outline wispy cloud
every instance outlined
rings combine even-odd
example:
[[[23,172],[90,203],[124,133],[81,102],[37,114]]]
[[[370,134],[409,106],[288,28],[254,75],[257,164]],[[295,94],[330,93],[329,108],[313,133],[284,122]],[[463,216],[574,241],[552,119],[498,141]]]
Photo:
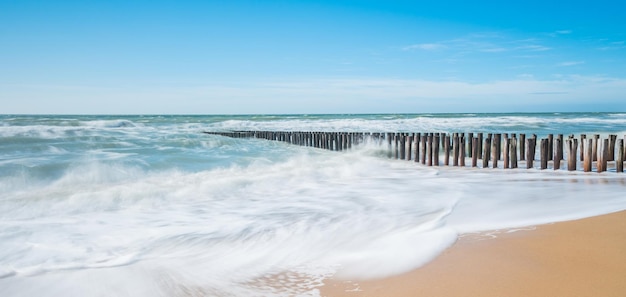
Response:
[[[517,47],[517,49],[522,50],[537,52],[542,51],[547,51],[552,49],[552,48],[545,46],[536,44],[533,44],[529,45],[525,45]]]
[[[432,51],[439,50],[447,48],[447,46],[441,43],[424,43],[420,44],[416,44],[407,46],[402,49],[406,51],[417,50],[421,50]]]
[[[480,50],[480,51],[490,53],[495,53],[508,51],[508,49],[501,47],[495,47],[493,48],[488,48]]]
[[[552,50],[551,47],[541,44],[540,40],[533,38],[529,38],[517,40],[511,40],[505,35],[498,32],[488,32],[486,33],[480,33],[469,34],[463,37],[439,41],[415,44],[409,45],[402,48],[405,51],[413,51],[417,50],[426,51],[439,51],[445,49],[451,53],[465,56],[471,53],[487,53],[496,54],[508,52],[540,52]],[[563,34],[567,30],[562,30]]]
[[[565,61],[567,62],[562,62],[557,65],[558,66],[562,67],[566,67],[578,65],[586,63],[583,61]]]
[[[557,34],[561,34],[562,35],[574,33],[573,32],[572,30],[558,30],[554,32]]]
[[[602,51],[610,50],[614,50],[625,49],[626,47],[626,42],[624,41],[614,41],[616,42],[612,42],[608,43],[608,45],[596,48],[599,50],[604,50]]]

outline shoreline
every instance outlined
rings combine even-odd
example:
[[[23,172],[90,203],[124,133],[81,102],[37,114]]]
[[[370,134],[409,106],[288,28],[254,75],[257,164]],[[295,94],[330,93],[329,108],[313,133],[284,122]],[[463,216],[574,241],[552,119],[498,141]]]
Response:
[[[626,209],[618,212],[577,220],[541,225],[531,228],[518,228],[516,232],[497,231],[462,236],[455,244],[432,261],[422,267],[400,275],[374,280],[348,280],[330,279],[320,288],[321,296],[330,297],[354,297],[377,296],[403,297],[414,296],[617,296],[626,296]]]

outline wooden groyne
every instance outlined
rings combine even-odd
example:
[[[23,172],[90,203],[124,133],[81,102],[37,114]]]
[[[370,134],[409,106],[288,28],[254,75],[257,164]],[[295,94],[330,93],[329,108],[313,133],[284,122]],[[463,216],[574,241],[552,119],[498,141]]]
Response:
[[[601,138],[599,134],[589,136],[582,134],[578,136],[570,135],[565,138],[563,134],[548,134],[546,138],[537,139],[537,135],[498,133],[403,133],[321,132],[281,131],[250,131],[208,132],[203,133],[236,138],[255,138],[286,142],[292,144],[336,151],[350,150],[353,146],[365,143],[372,143],[386,147],[390,158],[417,162],[429,166],[446,166],[513,169],[523,165],[528,169],[532,168],[575,171],[581,169],[585,172],[604,172],[614,168],[617,173],[624,173],[624,162],[626,158],[625,137],[619,140],[617,135],[610,135],[606,138]],[[470,165],[465,163],[470,160]]]

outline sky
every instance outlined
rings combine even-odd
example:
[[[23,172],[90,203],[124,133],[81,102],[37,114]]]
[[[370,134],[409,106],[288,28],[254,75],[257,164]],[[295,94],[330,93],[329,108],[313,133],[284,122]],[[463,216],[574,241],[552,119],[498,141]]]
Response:
[[[590,2],[536,1],[446,1],[305,1],[184,1],[116,1],[52,1],[0,0],[0,114],[227,114],[516,112],[626,111],[626,3],[602,0]]]

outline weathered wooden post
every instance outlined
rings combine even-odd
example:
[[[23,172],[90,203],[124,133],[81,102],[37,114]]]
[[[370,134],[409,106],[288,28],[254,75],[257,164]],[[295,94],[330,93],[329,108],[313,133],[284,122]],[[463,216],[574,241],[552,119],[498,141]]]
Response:
[[[572,138],[570,145],[571,146],[570,151],[571,149],[571,156],[572,156],[568,165],[568,170],[573,171],[577,170],[576,169],[576,151],[578,148],[578,139],[574,138]]]
[[[419,162],[420,158],[420,149],[421,137],[421,133],[416,133],[415,138],[415,156],[414,160],[415,162]]]
[[[547,139],[548,143],[547,154],[547,160],[549,161],[554,159],[553,156],[554,138],[553,134],[548,134],[548,138]]]
[[[479,155],[478,157],[479,159],[481,158],[480,154],[482,153],[483,149],[483,133],[478,133],[478,147],[477,151]]]
[[[518,168],[518,164],[517,147],[517,140],[514,134],[514,137],[510,139],[510,151],[511,157],[510,155],[511,163],[511,168]]]
[[[549,144],[549,140],[547,139],[541,139],[540,144],[540,169],[547,169],[548,159]]]
[[[395,159],[399,159],[399,140],[398,133],[394,133],[393,135],[394,143],[394,153]]]
[[[428,149],[428,161],[427,165],[430,166],[432,166],[433,162],[433,136],[430,132],[427,138],[428,144],[427,151]]]
[[[585,134],[581,134],[580,137],[580,161],[583,162],[584,162],[586,154],[585,153],[586,136]]]
[[[347,140],[348,149],[351,149],[354,141],[355,139],[355,133],[349,133],[348,142]]]
[[[626,159],[626,146],[624,149],[624,154],[623,152],[622,156],[624,159],[625,161]],[[626,133],[624,136],[624,142],[626,142]]]
[[[561,155],[561,160],[564,160],[564,144],[563,134],[558,134],[557,139],[559,139],[560,146],[559,144],[556,148],[557,150],[556,155],[557,153],[560,157]]]
[[[420,142],[421,148],[421,153],[420,160],[421,158],[421,163],[425,165],[426,163],[426,148],[427,134],[425,133],[421,138],[421,144]]]
[[[602,141],[600,141],[597,159],[597,165],[596,163],[598,173],[606,171],[607,167],[608,151],[609,143],[609,139],[602,139]]]
[[[439,152],[440,138],[439,134],[436,134],[434,137],[433,144],[434,148],[433,149],[433,156],[434,166],[439,166]]]
[[[465,138],[464,136],[460,136],[459,139],[460,146],[459,162],[459,166],[464,167],[465,167]]]
[[[587,145],[585,149],[585,153],[583,167],[584,172],[590,172],[592,169],[593,155],[592,157],[593,151],[593,140],[594,139],[591,138],[587,139]]]
[[[527,169],[533,168],[534,166],[534,160],[536,145],[536,138],[530,138],[526,139],[526,149],[525,147],[526,153],[526,159]]]
[[[615,159],[615,148],[617,137],[617,135],[609,135],[609,146],[608,151],[609,149],[608,161],[614,161]]]
[[[486,138],[484,141],[483,149],[483,153],[482,164],[483,164],[482,168],[488,168],[489,166],[490,152],[491,142],[491,138]]]
[[[398,136],[400,144],[400,155],[399,159],[404,160],[406,155],[405,138],[404,133],[400,133],[400,135]]]
[[[445,166],[449,166],[450,150],[450,138],[449,134],[446,134],[444,137],[444,164]]]
[[[410,148],[411,150],[410,142],[409,142],[411,137],[410,133],[403,133],[404,137],[403,141],[404,141],[405,150],[404,159],[406,160],[410,160],[410,154],[411,156]]]
[[[469,157],[473,157],[473,134],[471,131],[469,134],[468,132],[467,151],[467,156]]]
[[[492,144],[491,150],[492,168],[498,168],[498,164],[499,154],[499,144],[500,134],[493,134],[494,137],[491,144]]]
[[[412,145],[414,137],[414,133],[407,136],[407,159],[409,162],[412,158]]]
[[[597,161],[598,154],[599,138],[600,135],[596,134],[595,134],[593,138],[594,142],[593,143],[592,153],[593,157],[593,161]]]
[[[474,137],[471,139],[472,143],[472,154],[471,152],[472,160],[472,167],[477,167],[478,153],[479,153],[478,148],[478,137]]]
[[[558,138],[554,139],[554,144],[555,154],[553,158],[553,169],[555,170],[559,170],[562,157],[561,154],[563,153],[557,148],[561,147],[561,143],[562,139],[557,137]]]
[[[526,134],[522,133],[520,133],[519,138],[520,143],[519,150],[519,158],[522,162],[523,161],[526,159],[526,150],[524,149],[526,144]]]
[[[502,134],[498,133],[497,133],[495,134],[494,135],[494,141],[492,141],[492,145],[494,145],[495,143],[495,157],[491,159],[493,159],[495,164],[497,165],[497,160],[500,160],[501,158],[501,144]],[[493,149],[494,147],[492,147],[492,155],[494,151]],[[497,168],[497,166],[493,167],[496,168]]]
[[[459,162],[459,152],[460,154],[459,145],[459,138],[458,133],[454,133],[453,140],[453,151],[454,149],[453,156],[453,166],[457,166],[459,165],[458,160]]]
[[[507,134],[507,137],[503,138],[504,143],[503,146],[504,151],[503,154],[503,167],[504,169],[508,169],[510,166],[510,137],[509,139]]]
[[[625,170],[623,169],[624,161],[624,139],[619,139],[617,143],[618,147],[618,151],[616,161],[616,171],[617,173],[621,173]]]

